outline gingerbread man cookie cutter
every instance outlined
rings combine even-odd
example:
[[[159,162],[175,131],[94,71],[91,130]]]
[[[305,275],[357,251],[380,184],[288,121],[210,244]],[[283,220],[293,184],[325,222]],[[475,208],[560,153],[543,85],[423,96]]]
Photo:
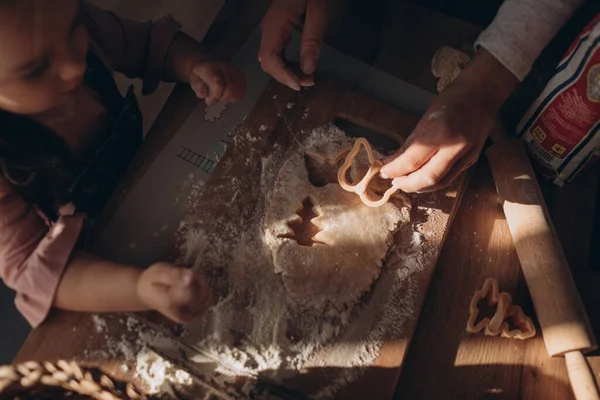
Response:
[[[358,194],[364,204],[370,207],[378,207],[383,205],[388,202],[391,197],[398,189],[392,186],[386,191],[380,199],[374,199],[368,191],[368,187],[372,179],[376,176],[383,166],[383,163],[379,160],[375,159],[372,148],[368,141],[364,138],[357,138],[352,149],[348,154],[344,163],[340,168],[338,172],[338,181],[340,185],[344,190]],[[352,165],[352,163],[360,151],[361,146],[365,148],[370,166],[365,176],[356,184],[349,183],[345,175]]]
[[[486,335],[493,336],[501,335],[501,337],[517,339],[527,339],[535,336],[536,331],[532,321],[529,317],[526,317],[520,306],[512,305],[512,297],[507,292],[499,292],[498,283],[495,279],[489,278],[485,282],[481,290],[475,292],[471,300],[469,308],[470,314],[467,323],[466,330],[470,333],[477,333],[483,330]],[[494,315],[490,318],[484,318],[476,324],[475,323],[479,314],[478,304],[482,299],[487,299],[488,305],[497,307]],[[516,329],[511,329],[508,320],[512,322]]]

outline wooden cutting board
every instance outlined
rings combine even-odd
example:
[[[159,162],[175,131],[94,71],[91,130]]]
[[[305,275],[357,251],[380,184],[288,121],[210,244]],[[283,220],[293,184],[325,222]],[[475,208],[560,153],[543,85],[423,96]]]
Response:
[[[261,190],[260,173],[264,159],[277,153],[288,154],[316,127],[334,122],[342,126],[364,127],[383,135],[384,140],[370,139],[376,144],[387,145],[390,137],[399,144],[408,136],[417,122],[417,117],[349,89],[329,79],[320,77],[313,88],[295,92],[275,82],[269,85],[251,112],[243,122],[216,169],[204,186],[202,193],[193,204],[178,237],[183,239],[187,232],[200,229],[210,234],[204,240],[225,242],[233,239],[230,232],[235,232],[235,227],[255,223],[257,205],[265,199]],[[335,398],[372,398],[383,399],[392,397],[409,344],[415,329],[419,313],[446,234],[459,203],[466,181],[464,173],[449,189],[431,194],[410,195],[411,211],[411,228],[421,232],[423,253],[420,271],[411,277],[410,293],[412,314],[398,326],[393,324],[384,332],[382,349],[375,361],[352,382],[341,390]],[[283,383],[305,393],[314,393],[321,387],[328,384],[337,367],[310,368],[298,376]],[[384,293],[386,289],[385,270],[372,290],[374,294],[369,298],[376,298],[379,292]],[[185,342],[192,346],[201,338],[187,335]],[[356,323],[368,334],[371,321]],[[397,244],[406,239],[406,235],[396,234],[395,239]],[[374,316],[382,306],[372,305]],[[213,276],[208,278],[213,282],[219,277]],[[238,184],[232,185],[234,179]]]

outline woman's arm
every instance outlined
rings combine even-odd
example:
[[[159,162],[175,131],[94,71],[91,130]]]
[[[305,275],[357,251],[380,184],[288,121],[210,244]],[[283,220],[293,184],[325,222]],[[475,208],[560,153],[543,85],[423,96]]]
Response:
[[[476,48],[482,47],[489,51],[498,61],[521,81],[528,75],[534,62],[550,41],[585,0],[505,0],[493,21],[482,33],[476,41]]]
[[[517,78],[484,49],[480,49],[462,73],[449,85],[441,93],[429,107],[411,134],[398,152],[385,160],[386,164],[380,171],[383,177],[393,178],[393,185],[407,192],[426,192],[438,190],[447,186],[463,171],[476,162],[489,132],[493,126],[495,115],[516,86]]]
[[[399,151],[387,160],[387,164],[381,170],[382,175],[393,179],[393,184],[405,192],[422,192],[438,190],[448,185],[463,171],[477,160],[500,106],[508,98],[518,82],[528,74],[533,63],[543,49],[583,0],[506,0],[492,23],[481,35],[476,42],[477,54],[457,78],[436,98]]]

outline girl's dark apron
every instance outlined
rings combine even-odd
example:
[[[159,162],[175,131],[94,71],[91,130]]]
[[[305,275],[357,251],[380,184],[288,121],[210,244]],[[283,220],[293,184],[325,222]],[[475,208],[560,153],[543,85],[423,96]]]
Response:
[[[88,65],[85,77],[85,84],[97,93],[103,106],[108,110],[107,135],[102,137],[106,138],[84,159],[71,151],[57,134],[43,125],[31,119],[4,112],[0,112],[0,159],[4,174],[10,176],[9,180],[26,201],[35,206],[51,221],[58,219],[58,207],[71,203],[75,206],[76,212],[87,212],[88,226],[96,221],[143,140],[141,113],[132,86],[124,97],[120,94],[111,72],[97,57],[90,52],[87,57]]]

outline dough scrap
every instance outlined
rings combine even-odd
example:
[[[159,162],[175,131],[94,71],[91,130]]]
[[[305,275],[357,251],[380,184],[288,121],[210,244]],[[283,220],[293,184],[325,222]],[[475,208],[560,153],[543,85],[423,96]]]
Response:
[[[342,160],[352,147],[351,141],[329,143],[310,149],[304,154],[296,153],[283,165],[277,177],[265,219],[265,239],[271,250],[275,272],[281,274],[283,284],[290,297],[299,303],[323,309],[330,307],[339,310],[355,305],[368,290],[379,276],[383,262],[393,241],[393,235],[401,223],[409,221],[408,210],[391,202],[377,208],[367,207],[355,194],[343,190],[339,184],[331,182],[319,187],[311,184],[305,160],[305,155],[315,160],[333,165]],[[306,199],[310,200],[317,215],[311,222],[322,230],[315,234],[313,246],[302,246],[293,238],[294,232],[288,224],[301,220],[297,213]]]
[[[458,50],[448,46],[441,46],[434,55],[432,61],[432,68],[431,68],[433,76],[439,79],[437,83],[437,89],[438,93],[443,91],[461,72],[470,60],[470,56]]]

